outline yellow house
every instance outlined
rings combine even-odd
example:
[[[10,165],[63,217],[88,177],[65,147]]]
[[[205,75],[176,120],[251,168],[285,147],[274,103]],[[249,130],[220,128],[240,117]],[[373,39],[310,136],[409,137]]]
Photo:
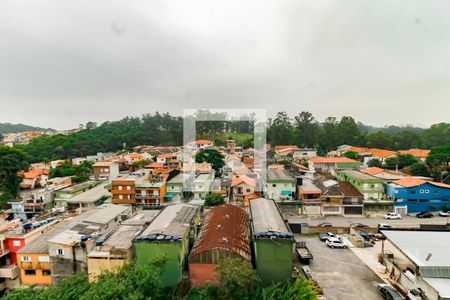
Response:
[[[114,271],[120,268],[127,261],[132,258],[132,242],[135,236],[143,230],[143,226],[129,225],[121,225],[105,242],[97,242],[96,248],[88,254],[88,265],[89,281],[92,281],[104,271]]]
[[[17,262],[20,272],[20,280],[23,285],[48,285],[52,284],[52,280],[50,262],[50,258],[48,250],[48,239],[68,228],[71,224],[68,220],[57,224],[52,228],[25,245],[24,247],[17,251]]]

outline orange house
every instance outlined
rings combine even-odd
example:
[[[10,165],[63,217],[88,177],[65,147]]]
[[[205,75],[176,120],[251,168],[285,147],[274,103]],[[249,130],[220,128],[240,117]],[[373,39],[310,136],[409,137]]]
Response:
[[[37,252],[42,252],[44,253],[31,253],[34,251],[26,251],[26,249],[22,249],[17,253],[18,261],[18,265],[20,269],[20,280],[23,285],[50,285],[52,282],[50,267],[50,259],[49,254],[44,252],[46,250],[44,248]],[[47,246],[46,242],[43,240],[43,246]]]

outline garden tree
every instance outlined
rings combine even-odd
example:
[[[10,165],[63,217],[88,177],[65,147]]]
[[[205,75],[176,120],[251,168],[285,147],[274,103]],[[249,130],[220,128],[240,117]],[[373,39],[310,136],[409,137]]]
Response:
[[[434,148],[431,150],[426,160],[426,162],[429,166],[436,167],[441,167],[448,166],[450,163],[450,143]]]
[[[338,146],[340,144],[346,144],[353,145],[357,146],[363,144],[363,141],[357,124],[353,118],[349,116],[343,116],[340,121],[336,128],[336,134]]]
[[[420,176],[429,177],[430,175],[430,171],[426,164],[422,162],[416,162],[407,167],[406,170],[408,173],[409,174],[415,176]]]
[[[76,164],[73,168],[74,170],[74,175],[77,177],[75,181],[80,182],[88,180],[93,170],[93,162],[89,161],[82,161],[82,162],[77,165]]]
[[[370,159],[367,164],[368,164],[368,167],[377,167],[381,168],[382,164],[380,160],[375,158],[374,159]]]
[[[368,134],[366,137],[366,143],[368,147],[375,148],[387,149],[391,149],[393,145],[393,141],[391,136],[388,134],[384,132],[380,131],[377,132]]]
[[[205,200],[205,206],[217,206],[225,203],[224,198],[221,194],[213,193],[209,193],[211,194],[206,195]]]
[[[422,147],[422,139],[421,135],[417,132],[412,131],[408,130],[404,130],[406,131],[401,131],[397,133],[392,137],[393,143],[393,149],[398,150],[420,148]]]
[[[385,159],[385,164],[386,168],[391,168],[389,169],[397,168],[401,169],[405,167],[409,166],[419,161],[416,158],[410,154],[397,154],[396,156],[390,157]]]
[[[316,121],[311,113],[306,111],[302,111],[301,113],[294,118],[296,131],[297,142],[296,144],[301,147],[306,147],[310,148],[314,147],[318,144],[319,140],[320,131],[320,127],[317,121]]]
[[[259,279],[250,262],[239,258],[229,258],[231,257],[221,260],[216,269],[216,277],[219,283],[219,299],[233,300],[244,299],[249,299],[252,291]]]
[[[293,138],[293,129],[291,121],[289,117],[286,112],[278,112],[276,116],[273,120],[269,120],[269,124],[267,132],[268,136],[268,140],[275,145],[288,145],[292,144]]]
[[[172,291],[162,287],[160,277],[165,261],[164,257],[158,257],[153,260],[147,265],[140,265],[132,263],[127,263],[115,272],[104,272],[92,283],[88,282],[86,273],[77,273],[72,276],[62,280],[61,282],[44,289],[38,289],[33,286],[26,288],[16,290],[8,294],[4,299],[9,300],[17,300],[21,299],[38,300],[56,299],[61,300],[87,300],[132,299],[166,299],[171,298]]]
[[[329,117],[325,119],[325,121],[320,125],[322,125],[322,129],[320,133],[319,145],[320,145],[321,150],[326,153],[334,149],[339,145],[338,142],[336,134],[337,130],[338,123],[335,117]]]
[[[441,145],[450,143],[450,123],[440,123],[432,125],[429,129],[424,130],[424,131],[422,135],[424,146],[428,148],[433,148],[437,147]]]
[[[44,289],[33,286],[14,290],[2,298],[5,300],[21,300],[25,299],[30,300],[45,300],[49,299],[68,300],[78,300],[89,289],[89,285],[86,273],[76,273],[70,277],[62,280],[61,282],[57,284]]]
[[[217,170],[223,167],[224,165],[224,155],[223,155],[218,151],[214,149],[202,149],[196,153],[195,159],[196,163],[201,163],[206,162],[211,164],[213,168],[213,169]]]
[[[5,208],[6,202],[14,199],[18,195],[19,191],[19,185],[22,179],[18,176],[18,172],[21,171],[27,170],[29,166],[27,154],[20,150],[13,148],[0,146],[0,207]]]
[[[260,290],[257,299],[266,300],[282,300],[286,299],[295,300],[313,300],[317,299],[316,292],[314,289],[314,286],[312,282],[301,278],[297,278],[293,283],[291,282],[273,284]]]
[[[359,155],[358,152],[352,151],[346,151],[343,155],[348,158],[353,159],[358,159]]]

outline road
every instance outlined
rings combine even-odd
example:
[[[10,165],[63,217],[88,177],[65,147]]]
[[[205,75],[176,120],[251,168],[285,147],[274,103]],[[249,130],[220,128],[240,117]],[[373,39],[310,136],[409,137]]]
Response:
[[[377,289],[377,284],[382,282],[380,278],[363,262],[349,249],[331,249],[326,246],[325,242],[320,241],[318,237],[306,237],[299,235],[295,237],[301,240],[306,240],[307,246],[312,253],[314,257],[309,266],[313,277],[322,288],[326,299],[337,300],[377,300],[382,298]]]
[[[371,227],[376,227],[380,223],[388,224],[397,227],[420,227],[420,224],[441,224],[443,225],[447,223],[447,218],[438,216],[432,218],[422,219],[410,216],[406,216],[399,220],[386,220],[381,217],[354,217],[332,216],[321,217],[321,216],[316,217],[312,216],[286,216],[287,220],[291,223],[307,223],[312,226],[318,225],[323,222],[329,222],[336,226],[348,226],[352,223],[362,223],[367,225]]]

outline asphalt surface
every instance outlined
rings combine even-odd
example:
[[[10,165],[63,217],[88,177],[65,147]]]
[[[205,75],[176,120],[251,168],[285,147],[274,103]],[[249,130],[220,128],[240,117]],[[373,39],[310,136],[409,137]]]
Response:
[[[405,216],[399,220],[386,220],[381,217],[354,217],[332,216],[321,217],[321,216],[316,217],[310,216],[286,216],[286,217],[290,223],[307,223],[311,226],[317,225],[323,222],[330,222],[334,226],[348,226],[352,223],[362,223],[367,225],[371,227],[377,227],[377,225],[381,223],[388,224],[394,227],[420,227],[420,224],[447,224],[447,218],[438,216],[434,216],[433,218],[428,218],[422,219],[415,217],[409,216]]]
[[[375,300],[382,299],[377,288],[377,284],[383,281],[349,249],[332,249],[328,247],[325,242],[320,241],[318,237],[306,237],[299,235],[295,238],[306,240],[306,244],[308,248],[312,253],[314,257],[309,266],[313,277],[322,288],[326,299],[339,300]]]

